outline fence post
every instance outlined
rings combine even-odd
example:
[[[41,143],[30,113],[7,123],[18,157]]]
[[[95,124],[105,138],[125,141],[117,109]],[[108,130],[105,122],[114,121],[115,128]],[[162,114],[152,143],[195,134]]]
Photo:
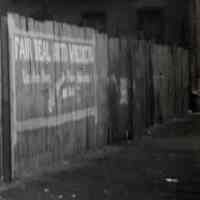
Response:
[[[1,35],[1,50],[2,48],[1,55],[2,81],[1,85],[2,87],[2,124],[3,154],[3,180],[6,182],[10,182],[12,177],[11,170],[11,120],[10,99],[10,90],[9,63],[9,54],[8,29],[7,18],[5,17],[1,17],[1,29],[0,27]]]

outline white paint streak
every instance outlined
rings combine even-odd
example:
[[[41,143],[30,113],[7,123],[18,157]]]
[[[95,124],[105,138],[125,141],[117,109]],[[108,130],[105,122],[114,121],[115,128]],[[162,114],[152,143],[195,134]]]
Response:
[[[30,120],[26,120],[22,122],[17,122],[16,128],[18,133],[19,132],[25,131],[38,129],[46,127],[53,127],[61,125],[67,122],[76,121],[78,121],[87,117],[89,117],[94,116],[95,120],[95,123],[97,123],[97,109],[96,107],[93,107],[81,110],[80,110],[65,114],[57,116],[55,116],[47,118],[44,117],[31,119]]]

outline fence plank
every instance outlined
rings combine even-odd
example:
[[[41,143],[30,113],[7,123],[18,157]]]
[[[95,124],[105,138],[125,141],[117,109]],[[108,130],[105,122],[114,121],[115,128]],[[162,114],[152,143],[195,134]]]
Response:
[[[7,19],[3,17],[1,19],[1,49],[4,51],[1,51],[1,67],[2,75],[1,73],[2,80],[1,84],[2,92],[2,98],[1,102],[2,110],[2,149],[3,153],[2,162],[2,167],[1,171],[2,173],[3,179],[6,183],[11,181],[11,153],[12,149],[11,140],[11,136],[13,128],[12,119],[13,110],[10,109],[10,105],[13,99],[9,97],[11,96],[9,95],[13,92],[11,91],[10,90],[10,82],[12,82],[10,75],[9,60],[9,44],[8,39],[9,41],[8,34],[7,23]]]

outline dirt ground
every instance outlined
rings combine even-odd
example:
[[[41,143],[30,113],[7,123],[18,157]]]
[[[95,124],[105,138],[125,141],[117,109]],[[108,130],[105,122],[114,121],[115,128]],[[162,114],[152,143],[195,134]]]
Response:
[[[200,137],[196,137],[192,139],[187,137],[177,139],[173,138],[169,139],[157,139],[150,137],[146,137],[138,144],[125,144],[119,148],[121,150],[110,154],[104,154],[87,160],[86,164],[44,174],[38,177],[29,178],[18,183],[11,187],[4,188],[0,194],[0,200],[49,200],[58,199],[68,200],[72,199],[93,200],[101,200],[105,199],[120,200],[157,200],[168,199],[173,200],[177,199],[184,200],[200,199],[200,142]]]

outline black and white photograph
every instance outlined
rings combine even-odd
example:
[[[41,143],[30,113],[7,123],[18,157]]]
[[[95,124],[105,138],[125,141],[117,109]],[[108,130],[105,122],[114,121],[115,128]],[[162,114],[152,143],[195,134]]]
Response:
[[[200,0],[0,0],[0,200],[200,200]]]

